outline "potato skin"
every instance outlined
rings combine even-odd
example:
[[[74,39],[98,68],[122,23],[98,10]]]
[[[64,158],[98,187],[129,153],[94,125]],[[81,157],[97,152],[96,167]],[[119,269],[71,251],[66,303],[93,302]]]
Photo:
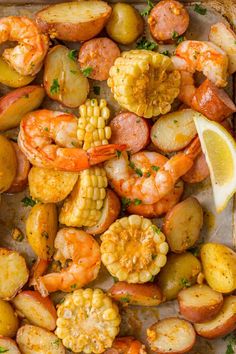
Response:
[[[15,342],[15,341],[8,337],[6,337],[0,336],[0,348],[2,348],[4,350],[8,350],[9,354],[21,354]]]
[[[8,302],[1,300],[0,301],[0,335],[3,336],[10,337],[14,337],[16,333],[19,326],[19,324],[17,316],[14,311],[12,307]]]
[[[0,83],[1,83],[9,87],[16,88],[28,85],[30,82],[34,80],[35,76],[24,76],[15,71],[1,56],[0,58]]]
[[[142,18],[136,9],[132,5],[124,3],[118,3],[113,6],[112,13],[110,17],[106,26],[106,30],[109,36],[115,41],[121,44],[127,45],[132,43],[143,33],[144,29],[144,22]]]
[[[17,165],[17,161],[15,152],[13,147],[10,141],[6,140],[8,139],[2,135],[0,135],[0,193],[2,193],[9,189],[16,175]]]
[[[203,272],[206,280],[209,285],[213,290],[223,293],[228,293],[234,291],[236,288],[236,253],[226,246],[222,244],[212,243],[205,243],[201,248],[200,255],[202,263],[203,268]]]
[[[165,266],[161,270],[157,278],[157,284],[160,288],[163,295],[166,301],[173,300],[177,297],[178,293],[186,286],[195,284],[197,280],[197,276],[201,270],[201,265],[198,259],[190,253],[188,252],[181,254],[169,254],[167,257],[167,262]]]
[[[156,306],[161,303],[163,298],[161,292],[159,288],[156,284],[152,283],[138,284],[130,284],[122,281],[116,283],[108,290],[108,294],[115,300],[121,302],[122,304],[126,304],[144,306]]]
[[[44,260],[48,260],[52,257],[54,244],[54,240],[56,235],[57,229],[58,220],[57,215],[57,210],[55,204],[47,203],[49,204],[36,204],[31,210],[26,222],[26,232],[27,238],[33,250],[38,257]]]

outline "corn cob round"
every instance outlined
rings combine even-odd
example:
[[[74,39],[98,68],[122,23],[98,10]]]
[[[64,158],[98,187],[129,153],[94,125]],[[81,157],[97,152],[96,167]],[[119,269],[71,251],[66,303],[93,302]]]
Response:
[[[150,220],[137,215],[132,215],[116,220],[102,236],[101,238],[102,242],[101,247],[102,261],[112,276],[116,277],[120,281],[126,281],[129,283],[144,283],[150,281],[160,270],[160,268],[164,266],[167,260],[166,255],[168,251],[168,245],[165,241],[165,236]]]
[[[90,168],[81,172],[79,179],[69,197],[66,199],[60,212],[59,219],[60,223],[69,226],[79,227],[86,226],[92,226],[96,224],[100,218],[104,202],[106,195],[107,179],[105,169],[101,167],[90,167]]]
[[[108,144],[108,140],[111,136],[111,127],[107,126],[110,115],[110,111],[108,107],[105,99],[101,99],[99,103],[96,99],[88,99],[85,103],[79,107],[79,112],[80,116],[78,120],[78,126],[77,135],[80,145],[85,151],[92,147]]]
[[[121,106],[138,115],[146,118],[150,118],[161,114],[165,114],[170,111],[172,103],[179,93],[180,83],[180,72],[174,69],[171,59],[164,55],[146,50],[130,50],[132,51],[123,52],[121,57],[117,58],[113,66],[110,70],[110,76],[108,80],[108,85],[113,93],[114,97]]]
[[[58,316],[57,323],[56,334],[62,341],[65,347],[76,353],[80,352],[89,353],[102,353],[106,349],[111,347],[114,339],[119,331],[120,320],[121,321],[117,305],[100,289],[92,289],[88,288],[74,291],[73,293],[66,295],[65,300],[58,308],[57,312]]]

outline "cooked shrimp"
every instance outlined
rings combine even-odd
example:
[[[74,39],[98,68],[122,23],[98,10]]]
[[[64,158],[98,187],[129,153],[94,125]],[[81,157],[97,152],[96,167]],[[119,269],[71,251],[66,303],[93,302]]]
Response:
[[[172,57],[172,60],[176,69],[188,71],[192,73],[196,71],[200,71],[201,72],[218,87],[223,87],[227,85],[228,56],[222,49],[218,47],[214,44],[210,42],[204,41],[184,41],[178,45],[175,52],[175,56]]]
[[[168,160],[166,157],[154,152],[145,151],[139,152],[131,156],[130,161],[126,152],[119,157],[106,162],[105,167],[108,179],[118,195],[129,198],[131,201],[137,199],[146,204],[151,204],[156,203],[172,191],[177,180],[189,170],[192,166],[195,158],[201,150],[199,139],[195,138],[188,148],[172,157]]]
[[[117,150],[124,150],[126,145],[111,144],[90,148],[87,152],[79,147],[79,142],[77,136],[77,118],[72,114],[68,114],[61,112],[56,112],[48,110],[38,110],[27,114],[21,121],[20,130],[18,138],[18,144],[20,148],[32,164],[38,167],[42,167],[50,169],[72,172],[77,172],[88,168],[92,165],[100,163],[115,156]]]
[[[0,19],[0,44],[7,41],[15,41],[19,43],[16,47],[12,48],[5,49],[3,53],[3,57],[16,71],[22,75],[35,75],[42,68],[43,60],[47,52],[49,45],[49,41],[48,37],[40,32],[35,23],[30,19],[26,17],[9,16]]]
[[[38,278],[44,274],[47,269],[49,262],[50,261],[38,258],[37,259],[32,268],[31,269],[30,273],[29,286],[33,286],[36,285],[36,282]]]
[[[64,228],[59,230],[56,236],[54,244],[56,252],[53,260],[60,261],[63,266],[67,265],[68,260],[71,260],[68,266],[59,273],[50,273],[38,278],[36,288],[41,292],[42,296],[47,296],[49,292],[54,292],[59,290],[67,292],[80,288],[94,280],[97,276],[100,268],[101,259],[99,246],[96,240],[89,234],[81,230],[70,228]]]
[[[128,337],[124,337],[116,338],[113,343],[111,348],[106,350],[104,353],[105,354],[146,354],[146,350],[144,345],[140,342],[134,338],[132,337],[126,336]]]
[[[192,100],[195,94],[196,90],[196,88],[194,82],[193,74],[187,71],[180,71],[181,77],[180,94],[179,92],[178,98],[184,103],[188,106],[191,107]]]

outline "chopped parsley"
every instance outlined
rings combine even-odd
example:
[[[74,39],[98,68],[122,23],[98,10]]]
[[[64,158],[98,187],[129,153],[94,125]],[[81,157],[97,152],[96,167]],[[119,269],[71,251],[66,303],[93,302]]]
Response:
[[[136,47],[138,49],[150,50],[151,51],[157,48],[158,48],[158,47],[157,43],[149,41],[144,37],[143,37],[137,42]]]
[[[41,233],[42,237],[43,237],[47,239],[49,239],[49,237],[48,232],[44,231]]]
[[[200,251],[201,245],[199,245],[197,246],[189,249],[189,251],[196,257],[198,257],[200,253]]]
[[[93,89],[94,94],[96,95],[100,95],[100,87],[98,86],[94,86]]]
[[[141,204],[143,202],[139,199],[135,198],[133,202],[135,204],[133,205],[137,205],[136,206]]]
[[[121,202],[122,206],[122,210],[125,211],[126,210],[129,205],[130,207],[131,201],[129,198],[123,197],[122,197]]]
[[[74,74],[78,73],[78,71],[74,70],[70,70],[71,73]]]
[[[140,13],[142,17],[143,16],[144,17],[149,15],[150,11],[153,9],[154,5],[154,4],[151,0],[147,0],[147,7]]]
[[[26,197],[21,200],[21,201],[25,207],[31,206],[32,207],[36,204],[36,200],[35,202],[31,197]]]
[[[195,4],[194,11],[199,14],[201,15],[205,15],[207,13],[207,9],[203,7],[199,4]]]
[[[179,122],[176,120],[173,121],[175,124]]]
[[[153,275],[149,281],[150,282],[154,282],[155,276]]]
[[[52,343],[55,347],[56,345],[56,348],[59,348],[60,341],[61,340],[57,339]]]
[[[152,260],[155,260],[157,256],[156,254],[152,254]]]
[[[161,231],[156,225],[152,225],[152,229],[155,233],[160,234],[161,232]]]
[[[162,54],[169,57],[171,56],[170,52],[167,50],[164,51],[160,54]]]
[[[119,282],[119,279],[115,277],[113,277],[113,279],[115,283]]]
[[[116,154],[117,158],[120,158],[121,154],[121,151],[120,150],[116,150]]]
[[[71,284],[71,289],[76,289],[77,287],[76,283],[75,285],[74,283],[72,286]]]
[[[49,128],[47,127],[45,127],[44,130],[45,131],[49,132]]]
[[[227,340],[228,341],[227,348],[225,354],[234,354],[235,352],[234,347],[236,344],[236,333],[231,333],[233,334],[230,334],[225,337],[224,336],[224,340]]]
[[[172,34],[172,39],[177,43],[175,44],[179,44],[184,41],[184,36],[181,35],[180,36],[178,32],[174,31]]]
[[[56,94],[60,92],[60,86],[58,80],[59,79],[53,79],[53,80],[52,84],[50,88],[50,92],[52,95]]]
[[[93,68],[92,67],[88,67],[82,70],[82,74],[86,77],[88,77],[91,73],[93,70]]]
[[[133,169],[138,176],[141,177],[143,176],[143,173],[141,169],[137,168],[133,162],[131,161],[129,161],[129,167]]]
[[[160,168],[161,167],[153,165],[152,167],[151,165],[152,170],[157,172]]]
[[[71,60],[76,61],[77,57],[77,52],[74,48],[73,50],[69,51],[68,56]]]
[[[151,173],[150,172],[146,172],[145,174],[145,178],[146,176],[147,178],[151,176]]]
[[[130,300],[128,296],[123,296],[125,297],[121,297],[120,300],[122,303],[129,303],[130,301]]]
[[[9,352],[9,349],[6,349],[1,346],[0,347],[0,353],[4,353]]]
[[[190,281],[185,278],[182,278],[180,282],[181,286],[184,286],[186,288],[190,287],[192,285]]]

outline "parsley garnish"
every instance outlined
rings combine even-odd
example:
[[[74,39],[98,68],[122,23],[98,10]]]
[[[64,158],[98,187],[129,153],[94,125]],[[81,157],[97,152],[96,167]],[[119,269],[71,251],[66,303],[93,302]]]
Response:
[[[49,128],[47,127],[45,127],[44,130],[45,131],[49,132]]]
[[[180,282],[181,286],[184,286],[186,288],[190,287],[192,285],[190,281],[189,282],[186,278],[182,278]]]
[[[88,67],[82,70],[82,74],[86,77],[88,77],[91,73],[93,70],[93,68],[92,67]]]
[[[153,170],[157,172],[160,168],[159,166],[151,166],[152,170]]]
[[[78,73],[78,71],[74,70],[70,70],[71,73],[74,74]]]
[[[154,5],[152,1],[151,0],[147,0],[147,6],[141,13],[140,12],[141,16],[145,16],[149,15],[150,11],[153,9]]]
[[[157,256],[156,254],[152,254],[152,260],[155,260]]]
[[[133,202],[135,206],[136,205],[139,205],[143,202],[139,199],[135,198]]]
[[[160,54],[162,54],[169,57],[171,56],[170,52],[167,50],[164,51]]]
[[[124,303],[129,303],[130,300],[128,296],[124,297],[122,297],[121,296],[120,301]]]
[[[144,37],[143,37],[137,42],[136,47],[138,49],[150,50],[151,51],[157,48],[158,47],[157,43],[156,43],[149,41]]]
[[[155,233],[160,234],[161,232],[161,231],[156,225],[152,225],[152,228]]]
[[[74,48],[73,50],[69,51],[68,56],[71,60],[76,61],[77,57],[77,52]]]
[[[100,87],[98,86],[94,86],[93,89],[94,94],[96,95],[100,95]]]
[[[21,200],[21,201],[25,207],[31,206],[32,207],[36,204],[36,200],[35,202],[31,197],[26,197]]]
[[[179,122],[176,120],[173,121],[175,124]]]
[[[236,334],[234,333],[235,334],[230,334],[225,337],[224,336],[224,340],[229,340],[228,344],[227,345],[227,349],[225,354],[233,354],[235,353],[234,348],[234,347],[236,344]]]
[[[149,281],[150,282],[154,282],[155,276],[153,275]]]
[[[9,352],[9,349],[6,349],[0,346],[0,353],[4,353]]]
[[[176,44],[179,44],[184,41],[184,36],[179,35],[179,33],[175,31],[172,33],[172,39],[175,40]]]
[[[52,85],[51,85],[50,89],[50,93],[53,95],[60,92],[60,86],[58,80],[59,79],[53,79]]]
[[[59,348],[60,340],[58,339],[56,339],[52,344],[56,346],[56,348]]]
[[[42,237],[45,237],[47,240],[49,237],[48,232],[44,231],[41,233]]]
[[[195,4],[194,11],[201,15],[205,15],[207,13],[207,9],[203,7],[199,4]]]
[[[121,202],[122,206],[122,210],[125,211],[126,210],[129,205],[130,207],[131,201],[129,198],[123,197],[122,197]]]
[[[120,158],[121,154],[121,151],[120,150],[116,150],[116,154],[117,158]]]
[[[76,289],[77,287],[76,283],[75,285],[74,283],[72,286],[71,284],[71,289]]]
[[[133,162],[131,161],[129,161],[129,167],[133,169],[138,176],[141,177],[143,176],[143,173],[141,169],[137,168]]]

